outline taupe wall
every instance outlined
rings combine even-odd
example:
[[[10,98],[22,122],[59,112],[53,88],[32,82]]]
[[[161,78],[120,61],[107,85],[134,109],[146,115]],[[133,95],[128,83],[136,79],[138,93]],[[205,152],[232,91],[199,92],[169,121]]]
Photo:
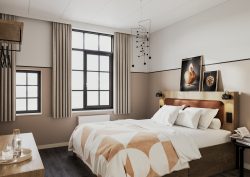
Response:
[[[22,132],[33,132],[38,145],[52,144],[56,143],[67,142],[71,134],[77,123],[77,115],[84,115],[110,114],[112,119],[123,119],[128,118],[141,119],[145,117],[147,113],[145,110],[147,109],[146,99],[147,93],[148,75],[143,73],[132,73],[131,78],[131,85],[132,93],[131,91],[132,103],[131,107],[132,113],[129,115],[114,115],[112,110],[106,111],[92,111],[78,112],[73,114],[72,118],[68,118],[56,120],[51,118],[52,112],[51,92],[52,64],[52,29],[51,22],[32,19],[19,17],[18,20],[24,22],[24,28],[22,50],[17,55],[17,61],[18,69],[25,69],[40,70],[42,73],[42,115],[32,115],[18,116],[15,122],[4,123],[0,122],[0,135],[5,134],[10,134],[14,128],[20,128]],[[118,30],[94,25],[89,25],[78,23],[74,23],[73,26],[74,27],[86,30],[103,32],[112,34]]]
[[[88,115],[107,114],[111,114],[112,119],[122,119],[129,118],[140,119],[146,117],[146,100],[147,90],[144,88],[147,88],[148,80],[147,74],[139,73],[132,73],[131,83],[132,87],[132,94],[131,92],[132,100],[132,113],[129,115],[114,115],[112,111],[99,112],[91,111],[74,113],[71,118],[57,119],[51,119],[52,111],[51,88],[52,68],[31,68],[33,70],[37,70],[41,71],[42,77],[42,115],[33,115],[17,116],[16,122],[0,123],[0,135],[5,134],[11,134],[14,128],[20,128],[22,132],[32,132],[38,145],[52,144],[57,143],[66,142],[69,140],[70,136],[77,124],[77,115]],[[19,67],[16,69],[31,69],[30,67]]]
[[[219,91],[229,90],[230,91],[239,91],[240,93],[239,110],[240,126],[246,126],[250,130],[250,89],[250,84],[249,80],[250,72],[250,60],[246,60],[248,61],[243,61],[228,63],[213,65],[204,67],[204,69],[208,71],[211,70],[220,70],[219,79]],[[174,70],[152,73],[149,74],[149,91],[148,95],[150,96],[148,102],[148,117],[151,117],[157,109],[158,99],[154,96],[157,90],[167,90],[178,91],[180,87],[180,69],[176,69],[178,70]],[[245,156],[246,156],[246,162],[250,165],[250,153],[248,150]]]

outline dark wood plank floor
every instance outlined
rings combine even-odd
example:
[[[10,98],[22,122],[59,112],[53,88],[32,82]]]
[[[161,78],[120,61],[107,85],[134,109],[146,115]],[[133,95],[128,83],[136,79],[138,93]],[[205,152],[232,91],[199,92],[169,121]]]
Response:
[[[96,177],[96,176],[92,174],[88,167],[78,158],[74,156],[73,155],[72,153],[67,151],[67,147],[62,147],[60,148],[54,148],[41,150],[39,151],[44,165],[45,167],[45,177]],[[238,177],[238,173],[236,169],[232,171],[228,172],[221,174],[219,174],[212,177]],[[250,177],[250,171],[245,170],[245,177]]]

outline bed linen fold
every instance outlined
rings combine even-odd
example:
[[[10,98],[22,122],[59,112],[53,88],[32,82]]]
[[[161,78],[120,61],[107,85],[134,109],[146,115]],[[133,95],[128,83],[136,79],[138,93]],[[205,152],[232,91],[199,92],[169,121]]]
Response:
[[[95,174],[99,177],[152,177],[163,176],[172,172],[189,167],[189,161],[201,158],[201,155],[197,146],[192,138],[182,133],[176,131],[172,128],[161,125],[151,120],[136,120],[129,119],[125,120],[122,120],[84,124],[77,126],[71,136],[69,144],[69,149],[76,153],[93,172]]]

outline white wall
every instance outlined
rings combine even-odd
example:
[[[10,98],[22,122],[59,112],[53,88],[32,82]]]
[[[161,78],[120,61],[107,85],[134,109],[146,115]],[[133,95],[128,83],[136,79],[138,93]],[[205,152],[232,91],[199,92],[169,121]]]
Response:
[[[52,67],[52,26],[51,22],[21,17],[18,17],[18,21],[24,22],[23,41],[22,40],[21,52],[17,52],[17,66],[25,66],[48,67]],[[126,31],[102,26],[88,24],[84,23],[67,21],[69,22],[66,22],[72,24],[72,28],[80,29],[84,30],[110,34],[114,34],[116,32],[126,32]],[[148,64],[143,66],[143,61],[138,59],[136,56],[136,52],[137,51],[133,50],[132,60],[134,61],[135,67],[130,69],[133,72],[148,72]],[[131,64],[132,66],[132,61]]]
[[[18,66],[30,66],[47,67],[51,67],[52,65],[52,26],[50,22],[43,21],[30,19],[26,18],[18,18],[17,20],[24,22],[23,39],[21,48],[21,52],[17,52],[17,61],[16,61]]]
[[[204,55],[204,60],[205,64],[234,60],[245,59],[250,59],[250,0],[229,0],[229,1],[216,7],[182,21],[152,34],[151,37],[151,43],[152,59],[149,68],[149,72],[172,69],[181,67],[181,59],[199,55]],[[240,119],[240,126],[247,126],[250,130],[250,121],[249,117],[250,113],[249,105],[250,101],[250,86],[249,82],[250,68],[250,60],[228,63],[206,66],[204,70],[220,70],[219,81],[219,90],[240,91],[239,113]],[[157,90],[179,90],[180,73],[180,69],[170,71],[158,72],[149,74],[149,91],[148,110],[149,118],[157,108],[157,100],[154,95]],[[244,167],[250,168],[250,151],[248,150],[245,154],[247,166]]]
[[[149,71],[156,71],[177,68],[181,67],[181,59],[199,55],[204,55],[204,60],[206,64],[211,63],[248,58],[250,58],[250,9],[249,11],[250,4],[250,0],[231,0],[227,2],[180,22],[166,28],[151,35],[151,43],[152,59],[149,67]]]

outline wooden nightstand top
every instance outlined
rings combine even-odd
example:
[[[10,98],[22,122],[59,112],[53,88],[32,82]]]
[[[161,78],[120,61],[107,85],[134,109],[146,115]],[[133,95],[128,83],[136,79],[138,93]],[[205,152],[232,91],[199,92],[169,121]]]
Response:
[[[39,153],[36,144],[32,133],[25,133],[20,135],[22,140],[22,147],[25,148],[30,148],[32,151],[32,159],[20,163],[8,165],[0,165],[0,177],[27,177],[44,177],[44,167]],[[11,142],[12,140],[12,135],[4,135],[0,136],[0,150],[2,150],[6,144]]]

